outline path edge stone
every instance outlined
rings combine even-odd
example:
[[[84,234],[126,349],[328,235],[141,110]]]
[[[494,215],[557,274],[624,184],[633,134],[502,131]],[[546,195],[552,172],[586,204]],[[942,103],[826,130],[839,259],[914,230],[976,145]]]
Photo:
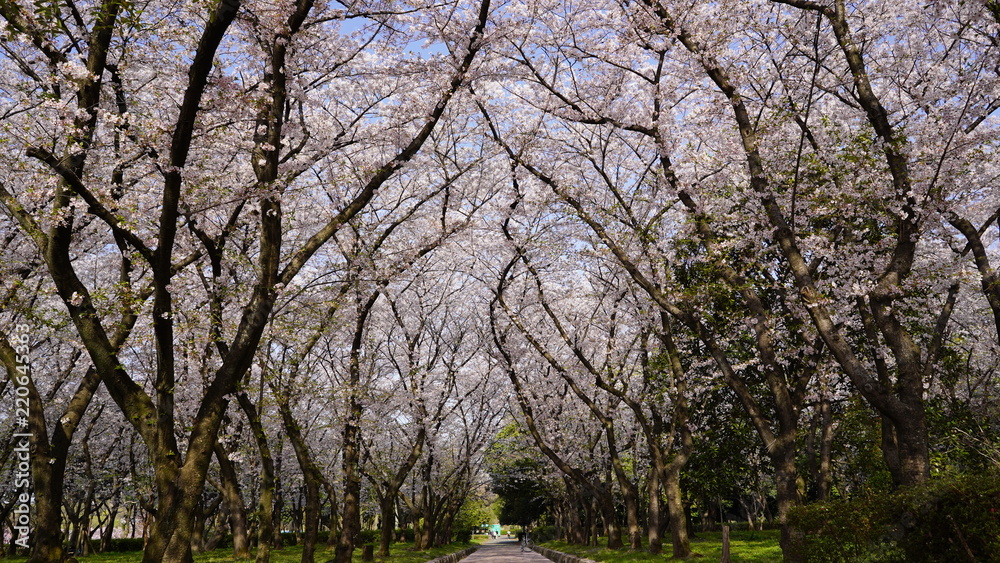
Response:
[[[535,546],[532,550],[555,563],[598,563],[592,560],[575,556],[543,547]]]
[[[479,546],[472,546],[457,552],[439,557],[426,562],[428,563],[455,563],[467,557],[479,549]]]

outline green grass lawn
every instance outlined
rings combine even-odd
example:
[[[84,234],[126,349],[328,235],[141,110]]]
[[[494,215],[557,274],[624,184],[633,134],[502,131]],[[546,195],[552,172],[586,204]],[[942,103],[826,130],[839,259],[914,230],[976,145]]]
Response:
[[[771,530],[756,532],[733,530],[730,534],[730,552],[733,563],[781,563],[782,555],[779,545],[779,530]],[[593,547],[573,545],[557,541],[548,542],[541,545],[551,549],[591,559],[603,563],[625,563],[660,562],[670,557],[670,542],[668,536],[663,543],[664,555],[655,556],[643,551],[632,551],[628,549],[612,550],[602,547]],[[721,532],[699,532],[696,539],[692,539],[692,549],[696,555],[687,560],[720,561],[722,549]]]
[[[412,551],[412,544],[406,543],[393,544],[390,557],[381,561],[396,563],[423,563],[434,558],[464,549],[478,542],[455,544],[423,551]],[[142,560],[142,552],[133,552],[100,554],[78,557],[80,563],[134,563]],[[232,548],[226,548],[194,555],[194,563],[231,563],[239,561],[253,561],[233,557]],[[277,550],[272,550],[270,561],[274,563],[299,563],[301,559],[302,546],[290,546]],[[324,545],[317,548],[315,559],[318,563],[324,562],[334,557],[334,549],[327,549]],[[27,558],[2,558],[0,561],[15,563],[25,562]],[[362,550],[359,548],[354,551],[353,562],[361,563]]]

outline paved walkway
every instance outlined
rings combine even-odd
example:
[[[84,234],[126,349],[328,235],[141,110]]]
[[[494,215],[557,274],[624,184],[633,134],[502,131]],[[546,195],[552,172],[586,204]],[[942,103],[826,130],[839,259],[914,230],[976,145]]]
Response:
[[[532,562],[539,563],[543,562],[551,563],[548,559],[534,552],[522,552],[517,539],[507,539],[501,538],[483,543],[478,550],[468,557],[462,560],[462,563],[525,563]]]

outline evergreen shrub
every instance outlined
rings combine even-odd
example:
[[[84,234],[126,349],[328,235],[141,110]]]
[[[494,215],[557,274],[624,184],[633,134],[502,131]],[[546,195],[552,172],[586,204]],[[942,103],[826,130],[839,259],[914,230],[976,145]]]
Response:
[[[144,547],[144,542],[143,538],[114,538],[109,541],[109,543],[107,551],[116,553],[127,552],[142,551]]]
[[[968,475],[935,479],[925,485],[903,489],[897,492],[850,500],[838,500],[795,508],[788,516],[793,531],[792,552],[793,560],[809,563],[830,563],[847,561],[889,563],[937,563],[943,561],[989,561],[1000,552],[1000,471],[987,474]]]

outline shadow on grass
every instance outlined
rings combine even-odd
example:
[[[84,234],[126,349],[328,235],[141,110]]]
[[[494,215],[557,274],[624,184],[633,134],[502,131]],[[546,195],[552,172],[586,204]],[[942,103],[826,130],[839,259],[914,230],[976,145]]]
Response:
[[[396,563],[423,563],[437,557],[462,550],[478,543],[474,541],[470,543],[455,543],[442,547],[413,552],[411,543],[398,543],[392,545],[390,558],[375,560]],[[77,557],[79,563],[138,563],[142,558],[142,551],[98,554]],[[253,559],[238,559],[234,557],[231,548],[224,548],[194,555],[194,563],[219,563],[252,562]],[[270,563],[300,563],[302,550],[301,546],[290,546],[277,550],[271,550]],[[327,549],[325,545],[316,547],[315,560],[320,563],[333,559],[335,549]],[[21,563],[26,561],[27,557],[12,557],[10,558],[0,558],[1,563]],[[361,563],[362,551],[360,547],[354,551],[353,563]]]
[[[776,530],[754,531],[732,531],[730,535],[730,547],[732,562],[737,563],[781,563],[782,554],[779,544],[780,532]],[[670,558],[670,544],[668,539],[663,546],[663,555],[653,555],[643,551],[633,551],[627,548],[612,550],[602,547],[582,546],[556,541],[548,542],[542,545],[548,548],[605,563],[630,563],[661,562],[665,560],[678,561]],[[722,552],[721,532],[699,532],[696,539],[692,539],[691,546],[695,555],[686,560],[711,562],[720,560]]]

